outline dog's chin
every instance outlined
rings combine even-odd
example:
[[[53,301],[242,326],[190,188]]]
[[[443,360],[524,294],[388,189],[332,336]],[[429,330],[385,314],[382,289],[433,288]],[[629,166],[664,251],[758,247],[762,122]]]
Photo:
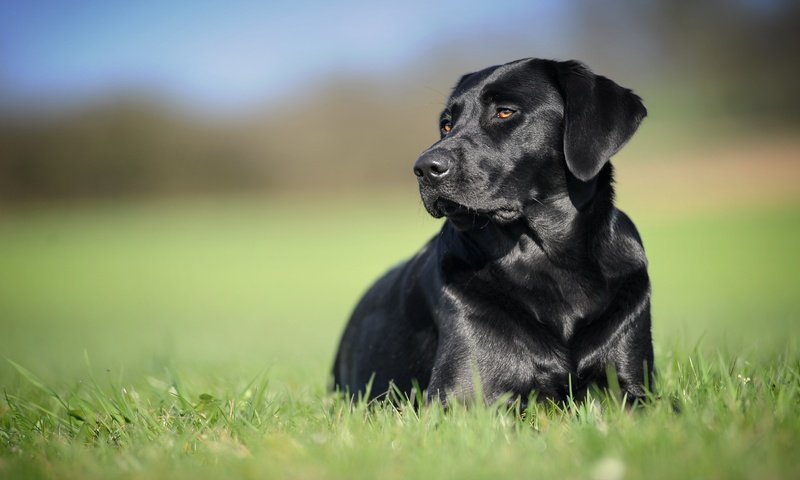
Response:
[[[441,197],[426,198],[425,194],[422,197],[424,205],[429,214],[435,218],[447,217],[454,225],[460,229],[483,228],[490,223],[501,225],[511,224],[521,218],[521,213],[517,210],[510,208],[500,208],[486,209],[470,207],[460,203]]]

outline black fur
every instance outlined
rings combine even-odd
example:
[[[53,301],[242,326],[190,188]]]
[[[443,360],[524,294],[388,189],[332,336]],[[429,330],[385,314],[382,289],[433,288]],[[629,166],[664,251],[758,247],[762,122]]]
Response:
[[[612,166],[608,161],[632,136],[647,112],[638,96],[576,62],[524,59],[463,76],[454,89],[441,116],[441,125],[453,128],[420,156],[415,165],[424,206],[433,217],[448,217],[439,233],[413,258],[389,271],[369,289],[356,308],[342,338],[333,370],[335,388],[351,392],[363,392],[372,377],[371,398],[384,394],[392,383],[409,394],[415,381],[431,399],[466,398],[473,394],[475,372],[488,402],[507,392],[525,398],[535,392],[538,399],[564,400],[571,391],[577,396],[592,384],[606,387],[608,367],[614,368],[622,391],[630,399],[642,399],[652,378],[653,364],[650,310],[650,288],[645,253],[634,223],[613,205]]]

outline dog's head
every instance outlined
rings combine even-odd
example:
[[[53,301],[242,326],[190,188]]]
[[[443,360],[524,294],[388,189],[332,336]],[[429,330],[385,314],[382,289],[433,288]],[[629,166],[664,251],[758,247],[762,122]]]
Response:
[[[510,223],[522,217],[526,206],[550,197],[566,195],[570,184],[592,183],[605,164],[633,135],[646,113],[639,97],[608,79],[593,73],[580,63],[532,59],[525,59],[464,75],[454,88],[440,117],[440,140],[423,152],[414,166],[423,202],[429,213],[435,217],[447,216],[457,222],[482,217],[500,224]]]

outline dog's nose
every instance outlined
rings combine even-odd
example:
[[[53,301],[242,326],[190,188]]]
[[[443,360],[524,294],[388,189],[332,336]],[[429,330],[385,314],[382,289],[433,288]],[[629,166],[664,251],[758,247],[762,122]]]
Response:
[[[449,172],[450,162],[446,156],[435,153],[425,153],[415,162],[413,170],[416,176],[420,178],[426,178],[430,180],[438,180],[445,176]]]

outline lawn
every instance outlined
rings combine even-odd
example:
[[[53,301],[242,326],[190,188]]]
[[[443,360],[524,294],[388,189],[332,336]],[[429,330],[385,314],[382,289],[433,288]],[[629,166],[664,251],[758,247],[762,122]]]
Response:
[[[0,216],[0,354],[0,477],[5,478],[560,478],[795,478],[800,472],[800,294],[799,268],[800,202],[650,214],[645,204],[627,207],[641,231],[651,264],[655,348],[661,398],[648,407],[630,413],[605,396],[583,405],[536,405],[526,412],[481,408],[451,410],[352,406],[326,393],[328,373],[340,332],[358,296],[380,272],[416,251],[438,228],[412,192],[319,199],[289,197],[98,204],[7,212]]]

